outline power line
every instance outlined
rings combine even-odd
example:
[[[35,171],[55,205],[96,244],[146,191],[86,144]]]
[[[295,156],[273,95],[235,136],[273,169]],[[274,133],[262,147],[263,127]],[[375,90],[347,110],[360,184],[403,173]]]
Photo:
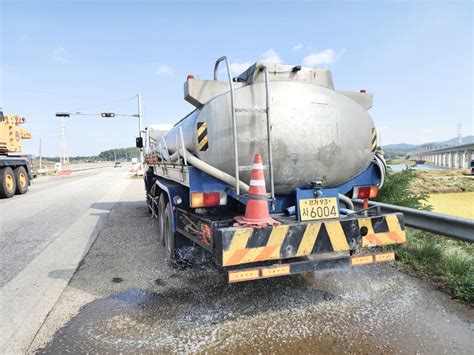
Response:
[[[129,97],[109,102],[96,105],[89,106],[85,107],[78,108],[70,110],[71,111],[79,111],[86,110],[94,108],[102,107],[118,103],[120,102],[131,101],[136,99],[136,96],[132,96],[134,97]]]

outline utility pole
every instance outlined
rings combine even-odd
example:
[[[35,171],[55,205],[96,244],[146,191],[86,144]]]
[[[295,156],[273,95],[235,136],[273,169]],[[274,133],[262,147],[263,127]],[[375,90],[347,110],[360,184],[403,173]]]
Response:
[[[137,94],[138,104],[138,111],[139,129],[139,136],[141,139],[142,135],[142,128],[143,124],[142,119],[142,113],[141,98],[141,94],[139,93]],[[140,163],[142,166],[144,161],[143,152],[143,148],[140,148]]]
[[[459,122],[458,127],[458,129],[457,144],[460,145],[462,144],[462,138],[461,125]]]
[[[60,146],[60,162],[63,164],[67,164],[69,163],[69,159],[67,151],[66,134],[66,129],[64,125],[64,120],[63,116],[60,116],[60,133],[61,137]]]
[[[42,168],[42,141],[40,137],[39,144],[39,170],[43,169]]]

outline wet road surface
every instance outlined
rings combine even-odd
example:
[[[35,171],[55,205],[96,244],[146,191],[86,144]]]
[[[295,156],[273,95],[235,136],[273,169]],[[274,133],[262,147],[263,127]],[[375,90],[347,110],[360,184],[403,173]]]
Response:
[[[353,352],[362,353],[471,353],[474,346],[474,309],[454,301],[424,282],[406,275],[387,265],[300,275],[229,285],[219,273],[209,265],[182,270],[171,268],[164,259],[164,248],[157,244],[156,226],[149,217],[142,201],[143,190],[141,181],[134,181],[109,215],[104,228],[39,333],[31,349],[45,354],[106,352],[139,353],[171,352],[294,353],[322,352],[327,353]]]

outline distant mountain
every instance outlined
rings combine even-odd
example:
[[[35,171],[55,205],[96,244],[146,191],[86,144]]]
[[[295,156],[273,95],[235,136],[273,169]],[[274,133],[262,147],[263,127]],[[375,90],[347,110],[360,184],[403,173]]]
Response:
[[[457,145],[457,138],[453,138],[448,140],[440,142],[436,142],[426,143],[426,145],[431,145],[444,147],[445,146],[450,146]],[[470,135],[471,136],[466,136],[462,138],[462,144],[469,144],[474,142],[474,136]]]
[[[404,155],[408,153],[422,148],[427,149],[436,149],[451,146],[457,145],[457,137],[445,141],[437,142],[430,142],[422,144],[417,145],[404,143],[396,144],[391,144],[383,146],[384,151],[386,156],[391,157],[399,155]],[[470,135],[462,138],[462,144],[474,143],[474,136]]]
[[[399,143],[401,144],[392,144],[383,146],[384,151],[404,151],[408,152],[416,149],[421,146],[420,145],[416,145],[404,143]]]

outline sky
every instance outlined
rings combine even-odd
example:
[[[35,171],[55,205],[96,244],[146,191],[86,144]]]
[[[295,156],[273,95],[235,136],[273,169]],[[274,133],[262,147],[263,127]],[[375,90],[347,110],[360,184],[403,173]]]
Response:
[[[188,74],[204,79],[212,79],[214,60],[223,55],[228,56],[236,75],[257,60],[330,68],[336,89],[357,91],[362,88],[374,93],[374,105],[370,112],[384,145],[403,142],[416,144],[449,139],[457,135],[457,125],[461,124],[463,135],[473,135],[473,3],[469,1],[218,1],[22,1],[0,0],[1,41],[0,46],[0,105],[6,113],[20,114],[28,119],[24,127],[33,133],[33,140],[25,142],[23,151],[37,155],[41,138],[43,156],[59,156],[60,123],[54,112],[63,111],[92,113],[109,112],[132,114],[137,112],[136,94],[141,92],[145,124],[174,123],[194,108],[183,99],[183,85]],[[65,120],[69,156],[94,155],[109,148],[133,146],[138,129],[137,119],[132,117],[101,118],[97,116],[72,116]]]

